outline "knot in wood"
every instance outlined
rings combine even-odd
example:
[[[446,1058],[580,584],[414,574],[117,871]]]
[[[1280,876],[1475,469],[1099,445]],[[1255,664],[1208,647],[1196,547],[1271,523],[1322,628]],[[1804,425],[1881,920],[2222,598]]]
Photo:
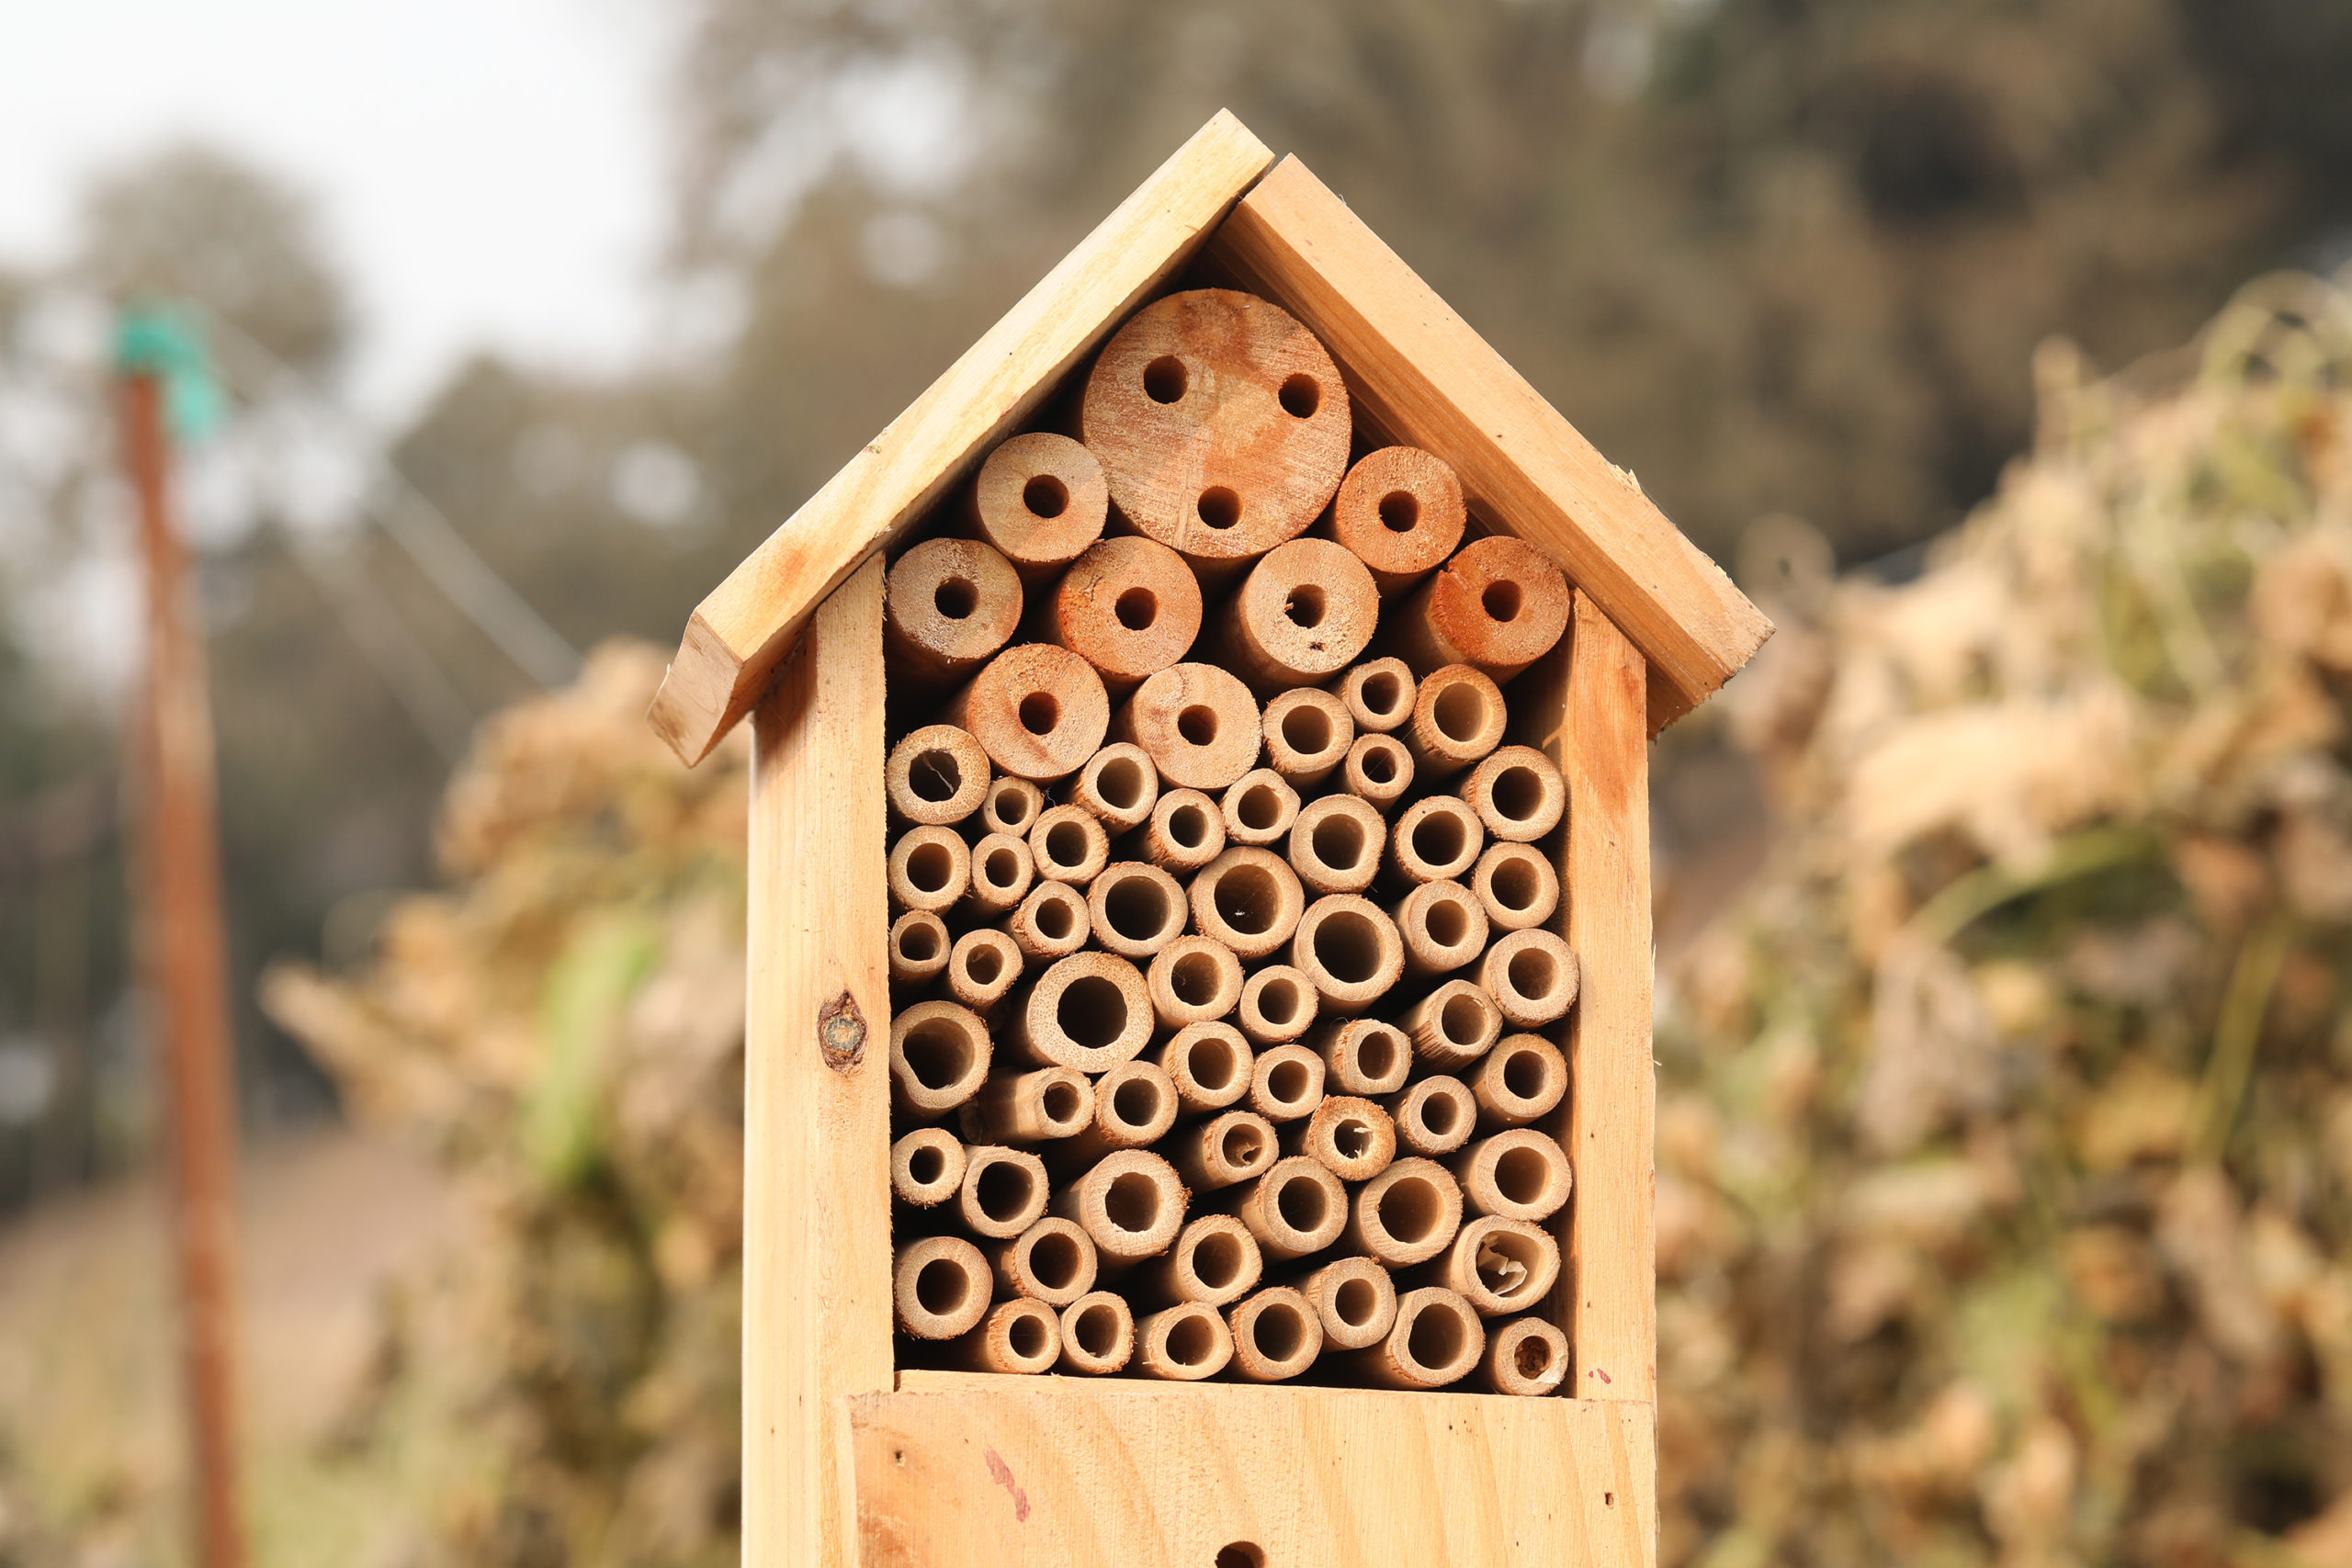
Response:
[[[818,1039],[821,1056],[827,1066],[838,1072],[850,1072],[862,1063],[868,1030],[854,999],[845,989],[825,1004],[818,1015]]]

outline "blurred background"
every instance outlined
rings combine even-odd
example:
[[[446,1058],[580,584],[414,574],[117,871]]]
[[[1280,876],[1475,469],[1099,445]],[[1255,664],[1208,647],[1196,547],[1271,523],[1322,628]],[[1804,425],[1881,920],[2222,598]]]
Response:
[[[90,0],[0,24],[0,1566],[187,1562],[152,1032],[130,977],[124,741],[141,654],[138,567],[108,370],[116,307],[162,295],[201,310],[231,410],[181,475],[213,666],[243,1155],[246,1506],[257,1563],[705,1564],[733,1561],[741,1029],[741,754],[679,770],[640,716],[692,604],[1218,106],[1309,164],[1771,614],[1782,629],[1753,668],[1657,751],[1665,1558],[1675,1564],[2352,1564],[2352,11],[2335,0],[418,0],[395,9]]]

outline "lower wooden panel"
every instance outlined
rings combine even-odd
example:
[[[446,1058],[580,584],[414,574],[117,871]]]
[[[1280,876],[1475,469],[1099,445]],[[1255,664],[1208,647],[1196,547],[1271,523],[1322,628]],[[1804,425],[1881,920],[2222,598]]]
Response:
[[[1382,1562],[1420,1568],[1645,1568],[1654,1561],[1656,1527],[1654,1408],[1645,1403],[1216,1385],[1181,1386],[904,1371],[899,1393],[847,1399],[863,1568],[1359,1568]]]

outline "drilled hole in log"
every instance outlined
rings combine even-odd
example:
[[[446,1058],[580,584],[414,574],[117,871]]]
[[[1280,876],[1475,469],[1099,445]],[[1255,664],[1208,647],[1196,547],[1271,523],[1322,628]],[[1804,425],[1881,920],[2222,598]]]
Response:
[[[1278,400],[1283,410],[1294,417],[1303,419],[1311,417],[1320,406],[1321,396],[1319,384],[1311,377],[1304,374],[1295,374],[1284,379],[1278,392]]]
[[[1189,377],[1183,363],[1173,355],[1164,355],[1148,362],[1143,372],[1143,383],[1146,394],[1158,403],[1170,404],[1180,401],[1187,390]]]
[[[1142,631],[1149,628],[1156,621],[1158,607],[1157,596],[1149,588],[1133,587],[1121,593],[1114,603],[1114,615],[1121,625],[1131,630]]]
[[[1190,745],[1205,747],[1216,741],[1219,728],[1218,716],[1214,709],[1204,705],[1194,705],[1181,711],[1176,718],[1179,736]]]
[[[1294,625],[1303,629],[1310,629],[1321,623],[1328,610],[1326,595],[1321,588],[1311,584],[1302,584],[1293,588],[1284,604],[1284,615]]]
[[[1204,491],[1199,498],[1196,510],[1202,523],[1213,530],[1224,531],[1234,526],[1240,521],[1242,504],[1238,494],[1227,487],[1216,486]]]
[[[1028,480],[1023,491],[1023,504],[1034,515],[1044,520],[1057,517],[1067,509],[1069,498],[1067,487],[1058,478],[1051,475],[1037,475]]]
[[[952,620],[961,620],[969,617],[977,608],[978,596],[977,584],[968,578],[950,577],[941,581],[933,591],[934,608],[943,617]]]
[[[1024,696],[1018,706],[1017,715],[1022,727],[1031,734],[1041,736],[1049,734],[1057,727],[1060,716],[1060,704],[1051,693],[1036,692]]]
[[[1489,583],[1481,595],[1481,604],[1487,614],[1495,621],[1506,623],[1515,619],[1522,607],[1523,598],[1522,590],[1517,582],[1505,580]]]

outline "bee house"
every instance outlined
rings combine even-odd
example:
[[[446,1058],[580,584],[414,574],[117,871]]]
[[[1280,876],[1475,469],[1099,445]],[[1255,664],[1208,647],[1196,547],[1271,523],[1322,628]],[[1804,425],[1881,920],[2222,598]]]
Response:
[[[691,619],[650,718],[690,764],[746,716],[755,738],[750,838],[743,1348],[743,1560],[752,1568],[905,1563],[933,1568],[1339,1568],[1654,1563],[1657,1540],[1648,739],[1739,670],[1771,629],[1719,570],[1323,186],[1219,114],[706,599]]]

